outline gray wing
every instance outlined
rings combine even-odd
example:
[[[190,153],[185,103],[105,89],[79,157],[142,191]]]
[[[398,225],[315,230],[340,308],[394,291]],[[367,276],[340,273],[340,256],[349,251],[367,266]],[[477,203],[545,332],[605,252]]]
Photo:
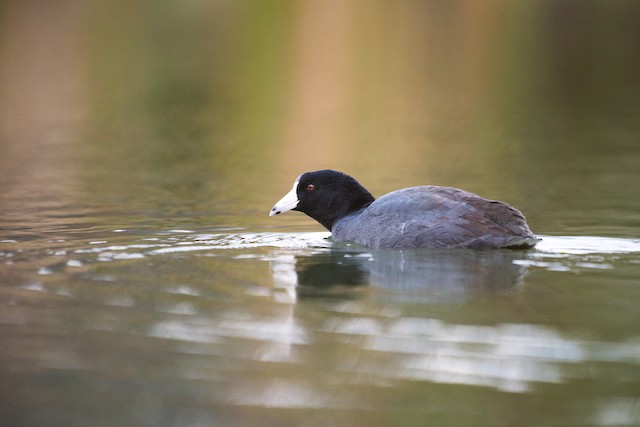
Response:
[[[360,213],[346,218],[334,227],[334,239],[338,241],[350,241],[370,247],[393,248],[433,248],[456,247],[483,248],[495,247],[532,246],[536,240],[526,223],[525,219],[521,212],[505,203],[482,198],[473,193],[447,187],[424,186],[400,190],[381,197]]]

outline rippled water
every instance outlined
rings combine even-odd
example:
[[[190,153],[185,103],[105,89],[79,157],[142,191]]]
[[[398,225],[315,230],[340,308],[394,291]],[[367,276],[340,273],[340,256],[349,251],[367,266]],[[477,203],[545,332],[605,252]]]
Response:
[[[640,385],[640,336],[636,327],[640,316],[635,308],[640,292],[640,239],[545,236],[534,251],[414,251],[374,250],[330,242],[329,233],[172,230],[153,232],[117,229],[80,243],[59,239],[39,244],[3,238],[0,247],[5,285],[0,289],[4,307],[0,316],[3,344],[3,389],[18,398],[4,416],[14,425],[74,422],[137,423],[159,425],[278,424],[304,422],[340,425],[419,425],[423,416],[441,416],[447,424],[515,422],[522,412],[531,417],[523,425],[557,424],[632,425],[640,422],[637,395]],[[562,406],[553,406],[555,399],[565,399]],[[40,411],[29,410],[36,401]]]
[[[447,1],[357,2],[317,0],[274,2],[197,1],[177,2],[61,0],[54,2],[0,1],[0,426],[127,426],[640,426],[640,109],[639,2],[610,1],[548,2]],[[333,243],[319,225],[296,212],[272,218],[266,215],[300,173],[328,167],[352,174],[375,196],[414,185],[449,185],[508,202],[523,211],[542,241],[530,251],[384,251]]]

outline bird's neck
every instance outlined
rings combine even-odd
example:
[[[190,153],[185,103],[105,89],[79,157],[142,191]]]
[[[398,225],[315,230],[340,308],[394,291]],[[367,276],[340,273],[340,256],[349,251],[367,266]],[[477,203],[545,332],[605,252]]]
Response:
[[[362,192],[360,192],[356,195],[350,195],[350,199],[340,199],[332,200],[329,206],[323,208],[317,215],[310,215],[317,221],[324,226],[327,230],[331,231],[335,223],[345,217],[361,210],[369,206],[375,199],[368,191],[362,188]]]

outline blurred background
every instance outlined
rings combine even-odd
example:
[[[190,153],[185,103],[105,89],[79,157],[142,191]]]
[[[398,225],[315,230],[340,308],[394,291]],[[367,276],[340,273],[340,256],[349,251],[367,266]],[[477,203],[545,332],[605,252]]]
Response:
[[[459,186],[521,207],[538,233],[598,233],[626,237],[636,230],[640,205],[640,51],[640,5],[634,1],[348,1],[66,1],[48,2],[3,0],[0,4],[0,197],[5,214],[24,220],[20,194],[36,194],[42,209],[54,208],[45,204],[65,192],[89,211],[97,195],[131,214],[152,214],[167,203],[182,213],[187,209],[233,215],[233,219],[217,218],[209,221],[262,227],[273,225],[264,215],[300,172],[328,167],[352,174],[377,196],[400,187],[423,184]]]
[[[293,1],[193,0],[0,0],[0,424],[21,426],[126,425],[181,426],[226,425],[384,426],[432,424],[458,426],[640,425],[639,251],[640,207],[640,2],[635,0],[307,0]],[[269,219],[268,212],[302,172],[324,168],[347,171],[376,196],[400,188],[425,184],[455,186],[510,203],[525,212],[533,231],[545,237],[536,250],[525,252],[451,252],[373,251],[330,244],[314,232],[322,227],[298,212]]]

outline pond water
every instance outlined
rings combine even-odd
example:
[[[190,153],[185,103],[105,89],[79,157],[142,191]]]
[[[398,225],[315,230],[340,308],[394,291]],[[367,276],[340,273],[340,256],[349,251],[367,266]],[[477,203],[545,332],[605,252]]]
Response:
[[[250,5],[236,2],[114,3],[61,1],[56,7],[8,1],[0,4],[0,268],[0,424],[10,426],[294,426],[487,426],[640,426],[640,96],[637,19],[640,9],[634,2],[525,3],[441,2],[372,3],[365,11],[343,2],[281,2]],[[302,171],[335,168],[352,174],[376,196],[403,187],[425,184],[452,185],[520,207],[542,240],[535,249],[524,251],[374,250],[331,242],[329,233],[299,212],[268,218],[269,210]]]
[[[3,276],[1,325],[3,346],[3,396],[11,396],[3,418],[17,425],[280,425],[284,424],[341,425],[420,425],[428,418],[444,424],[553,425],[633,425],[638,422],[638,391],[640,384],[639,310],[640,239],[544,236],[536,251],[376,251],[332,243],[325,232],[252,232],[246,229],[136,229],[82,230],[82,235],[68,238],[64,232],[39,237],[15,231],[2,239]]]

